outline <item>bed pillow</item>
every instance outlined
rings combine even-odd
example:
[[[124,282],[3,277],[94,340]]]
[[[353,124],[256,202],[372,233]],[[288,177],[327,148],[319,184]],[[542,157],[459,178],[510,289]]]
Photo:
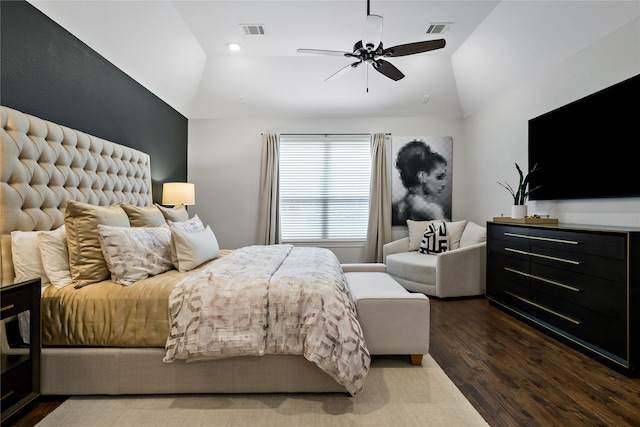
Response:
[[[206,226],[205,230],[193,232],[185,231],[171,227],[171,236],[172,246],[175,250],[176,258],[174,265],[180,272],[185,272],[193,269],[206,262],[219,256],[219,246],[216,238],[210,227]]]
[[[433,221],[418,221],[407,219],[406,221],[408,229],[409,237],[409,247],[408,251],[417,251],[420,247],[424,233]]]
[[[70,270],[65,226],[63,226],[51,231],[37,231],[37,237],[38,245],[44,269],[52,285],[59,289],[69,285],[73,282]]]
[[[69,255],[70,269],[75,286],[78,288],[110,278],[110,272],[104,258],[101,248],[97,224],[125,227],[129,227],[129,222],[127,214],[119,205],[103,206],[97,206],[75,201],[69,201],[65,213],[65,223]]]
[[[449,249],[450,243],[450,237],[447,228],[447,224],[444,222],[437,223],[439,222],[433,221],[428,227],[424,234],[419,248],[419,252],[425,254],[436,254],[445,252]]]
[[[113,282],[128,286],[147,277],[159,274],[172,269],[170,246],[171,233],[167,224],[162,226],[148,227],[123,227],[103,225],[97,226],[102,251]]]
[[[154,205],[143,207],[136,206],[125,202],[121,202],[120,205],[127,214],[131,227],[154,227],[166,224],[165,217],[158,207]]]
[[[50,281],[45,271],[42,263],[40,251],[37,241],[37,231],[13,231],[11,234],[11,250],[16,282],[25,280],[37,277],[41,278],[41,282],[42,286],[48,285]]]
[[[161,212],[166,220],[177,222],[185,221],[189,219],[189,216],[185,206],[182,205],[173,207],[174,208],[168,208],[158,204],[154,204]]]
[[[194,217],[189,219],[185,221],[181,221],[177,222],[171,220],[167,220],[167,224],[172,228],[177,229],[184,231],[193,232],[202,231],[206,228],[203,223],[196,213]]]

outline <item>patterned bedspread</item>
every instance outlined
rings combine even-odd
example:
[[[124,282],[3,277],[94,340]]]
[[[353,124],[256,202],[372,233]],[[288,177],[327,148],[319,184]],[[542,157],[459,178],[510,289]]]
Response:
[[[299,354],[314,363],[341,384],[354,396],[362,390],[370,363],[370,358],[356,314],[355,305],[350,295],[345,277],[334,254],[327,249],[281,245],[249,246],[237,250],[177,284],[169,297],[170,334],[166,344],[165,363],[180,359],[190,361],[252,355],[277,354]]]

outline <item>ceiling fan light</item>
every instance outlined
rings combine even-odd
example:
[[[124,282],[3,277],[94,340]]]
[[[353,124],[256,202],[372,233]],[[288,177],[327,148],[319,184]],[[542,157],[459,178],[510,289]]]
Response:
[[[371,52],[376,50],[381,43],[383,27],[383,17],[376,15],[368,15],[365,22],[363,30],[362,44],[364,48]]]

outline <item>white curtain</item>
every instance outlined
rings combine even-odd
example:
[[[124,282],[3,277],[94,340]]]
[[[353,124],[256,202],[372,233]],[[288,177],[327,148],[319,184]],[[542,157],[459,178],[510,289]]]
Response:
[[[385,262],[382,258],[382,249],[384,244],[390,241],[391,233],[391,196],[387,164],[387,136],[383,133],[378,133],[373,135],[372,147],[372,165],[370,203],[369,220],[366,244],[364,258],[364,262]]]
[[[262,155],[258,219],[259,217],[258,232],[258,244],[263,244],[267,245],[280,243],[279,195],[279,137],[275,134],[263,134],[262,143]]]

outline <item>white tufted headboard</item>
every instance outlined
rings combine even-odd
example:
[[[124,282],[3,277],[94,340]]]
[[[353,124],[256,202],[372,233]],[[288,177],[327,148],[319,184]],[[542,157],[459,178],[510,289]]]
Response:
[[[63,224],[67,199],[104,206],[123,201],[139,206],[152,205],[152,191],[149,155],[142,152],[28,115],[12,109],[2,106],[0,119],[2,126],[0,147],[0,285],[11,284],[14,278],[10,233],[15,230],[26,231],[53,230]]]

